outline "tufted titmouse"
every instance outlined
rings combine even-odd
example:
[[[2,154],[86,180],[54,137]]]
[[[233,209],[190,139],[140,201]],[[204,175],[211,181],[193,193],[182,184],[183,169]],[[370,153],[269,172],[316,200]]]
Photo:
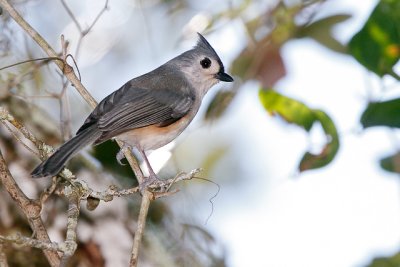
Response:
[[[223,64],[215,51],[202,35],[198,33],[199,37],[197,45],[192,49],[174,58],[152,71],[129,81],[119,89],[103,99],[88,117],[78,131],[75,136],[58,148],[52,155],[33,170],[31,175],[35,178],[54,176],[60,172],[69,159],[89,144],[97,145],[114,137],[124,142],[124,146],[137,149],[146,163],[150,174],[149,180],[158,179],[146,156],[145,151],[160,148],[173,140],[185,129],[195,116],[198,111],[204,96],[211,87],[220,81],[232,82],[233,78],[225,73]],[[119,162],[123,157],[123,149],[116,155]]]

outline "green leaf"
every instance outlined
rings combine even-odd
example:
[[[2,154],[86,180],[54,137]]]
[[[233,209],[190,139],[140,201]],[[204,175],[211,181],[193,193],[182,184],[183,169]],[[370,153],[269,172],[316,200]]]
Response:
[[[396,0],[381,0],[377,6],[376,6],[368,20],[361,30],[352,38],[349,44],[350,53],[363,65],[370,70],[381,76],[389,74],[398,79],[398,75],[393,70],[393,66],[397,63],[400,58],[400,1]]]
[[[272,115],[278,115],[288,122],[296,124],[302,127],[307,131],[310,130],[315,120],[315,116],[312,110],[308,108],[305,104],[290,98],[282,95],[274,91],[261,89],[259,92],[259,96],[262,103],[265,109]]]
[[[335,125],[329,116],[323,111],[315,109],[311,109],[301,102],[282,95],[274,91],[261,89],[259,92],[260,99],[265,109],[272,115],[278,115],[285,119],[288,123],[293,123],[303,128],[309,132],[315,122],[320,123],[324,131],[327,140],[322,150],[319,154],[315,154],[308,152],[305,153],[300,162],[299,166],[299,170],[302,171],[324,167],[333,160],[339,148],[339,137]]]
[[[339,139],[337,131],[333,121],[331,119],[326,113],[320,110],[313,110],[317,121],[320,123],[325,133],[327,138],[327,142],[322,150],[319,154],[314,154],[307,151],[300,162],[299,166],[299,170],[302,171],[312,169],[320,168],[325,166],[331,162],[334,158],[339,148]]]
[[[361,117],[361,122],[364,128],[375,126],[384,126],[400,128],[400,98],[382,102],[373,102],[368,105],[366,109],[363,113]]]
[[[313,39],[322,45],[336,52],[343,53],[347,53],[347,47],[342,44],[338,41],[332,36],[332,28],[336,25],[345,21],[352,17],[351,15],[345,14],[339,14],[326,17],[321,19],[313,22],[300,28],[298,32],[298,37],[308,37]]]
[[[388,156],[380,160],[380,164],[381,168],[389,172],[396,173],[400,173],[400,152],[397,153],[393,155],[389,156]]]

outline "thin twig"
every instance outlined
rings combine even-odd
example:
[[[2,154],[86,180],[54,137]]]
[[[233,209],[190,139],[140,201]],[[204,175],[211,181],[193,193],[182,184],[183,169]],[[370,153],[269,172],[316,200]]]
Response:
[[[108,6],[109,0],[106,0],[104,6],[97,15],[91,24],[86,30],[86,32],[90,32],[91,30],[95,25],[99,19],[108,8]]]
[[[76,27],[78,28],[79,32],[82,32],[82,29],[79,23],[73,13],[64,0],[61,0],[61,2],[65,9],[68,14],[73,21]]]
[[[9,125],[2,120],[0,118],[0,122],[4,123],[3,124],[16,140],[29,151],[33,154],[38,155],[36,156],[40,157],[40,154],[37,152],[33,150],[19,138],[19,136],[13,131]]]
[[[31,141],[34,145],[38,147],[42,147],[44,143],[39,140],[37,140],[35,136],[23,125],[10,114],[6,108],[0,106],[0,121],[7,121],[11,124],[23,134],[25,138],[26,138]]]
[[[53,176],[51,185],[42,192],[39,199],[41,206],[45,205],[44,204],[47,200],[55,191],[57,187],[58,183],[58,177],[54,177]]]
[[[83,39],[91,30],[92,29],[103,14],[108,8],[108,4],[109,0],[106,0],[104,6],[97,15],[90,25],[90,26],[85,29],[82,28],[82,27],[73,13],[65,1],[66,0],[61,0],[62,4],[64,7],[66,11],[73,21],[78,30],[80,34],[77,44],[75,54],[76,58],[79,58],[79,53],[80,49]]]
[[[43,58],[38,58],[32,59],[21,61],[18,62],[10,65],[5,66],[0,68],[0,72],[1,71],[5,69],[9,68],[23,64],[38,61],[45,61],[43,62],[55,60],[64,61],[58,57],[45,57]]]
[[[119,197],[131,195],[136,193],[139,192],[139,187],[135,187],[127,189],[118,189],[115,185],[111,185],[104,191],[91,191],[88,197],[94,198],[97,199],[105,201],[103,202],[108,202],[113,200],[115,196],[116,197]]]
[[[43,142],[39,140],[23,125],[10,114],[4,107],[0,107],[0,122],[7,126],[5,121],[6,121],[11,124],[22,133],[25,138],[29,140],[38,148],[39,152],[39,156],[43,159],[47,158],[49,154],[51,154],[54,150],[52,147],[47,145]],[[22,140],[21,143],[23,143]]]
[[[152,198],[155,199],[165,196],[164,190],[167,188],[169,189],[173,184],[186,180],[190,180],[197,177],[195,176],[202,170],[199,168],[197,168],[188,173],[183,172],[177,175],[176,177],[164,180],[159,181],[158,183],[154,183],[149,185],[148,189],[154,191]],[[87,199],[89,197],[105,201],[105,202],[112,201],[114,197],[119,197],[131,195],[139,192],[139,187],[135,187],[127,189],[120,189],[112,185],[104,191],[96,191],[88,189]],[[80,186],[85,187],[85,184]],[[84,181],[78,181],[82,183]],[[162,193],[156,193],[160,191]]]

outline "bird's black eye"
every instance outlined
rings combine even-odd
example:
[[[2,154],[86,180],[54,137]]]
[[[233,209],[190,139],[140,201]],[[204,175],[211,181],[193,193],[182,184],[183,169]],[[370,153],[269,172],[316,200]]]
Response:
[[[206,57],[200,61],[200,63],[202,67],[202,68],[207,69],[211,66],[211,60],[207,57]]]

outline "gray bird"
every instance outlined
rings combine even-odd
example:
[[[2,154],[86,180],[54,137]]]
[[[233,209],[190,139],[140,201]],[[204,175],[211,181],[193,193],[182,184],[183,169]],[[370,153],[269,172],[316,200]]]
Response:
[[[57,175],[63,168],[67,162],[71,158],[87,145],[92,144],[96,145],[115,137],[123,142],[124,146],[120,151],[117,155],[118,162],[123,158],[123,148],[128,147],[137,149],[146,163],[150,174],[149,180],[158,179],[146,156],[145,151],[159,148],[171,142],[188,126],[199,110],[203,97],[211,87],[220,81],[232,82],[233,78],[225,73],[224,66],[216,52],[202,35],[198,33],[199,39],[195,47],[172,59],[154,70],[127,82],[119,89],[103,99],[88,117],[78,131],[75,136],[58,148],[50,157],[35,168],[31,174],[33,178],[49,177]]]

